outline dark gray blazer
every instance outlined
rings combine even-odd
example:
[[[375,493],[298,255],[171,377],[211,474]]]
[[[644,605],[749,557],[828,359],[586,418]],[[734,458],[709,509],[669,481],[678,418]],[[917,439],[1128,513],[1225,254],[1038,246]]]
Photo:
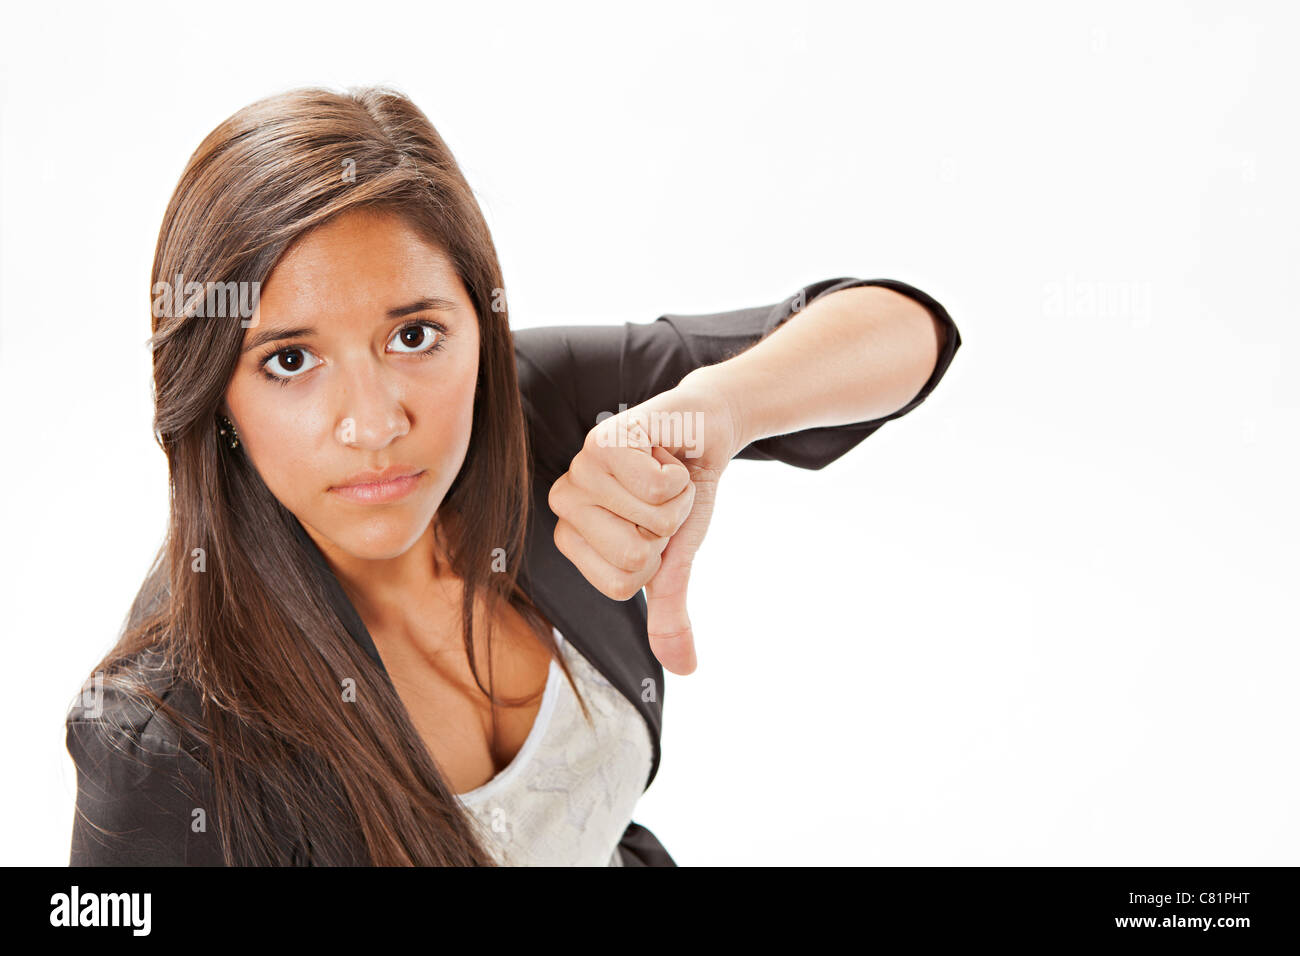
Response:
[[[897,280],[838,278],[814,282],[778,303],[713,314],[664,315],[652,322],[604,326],[562,326],[518,330],[514,334],[519,384],[533,458],[533,499],[519,584],[573,645],[635,706],[648,725],[654,745],[647,789],[659,767],[664,682],[662,668],[649,649],[645,594],[620,602],[601,595],[554,545],[556,518],[547,503],[550,486],[564,473],[602,412],[616,413],[621,403],[630,408],[676,385],[690,370],[722,361],[754,344],[819,296],[854,286],[882,285],[918,300],[947,327],[946,343],[930,379],[904,408],[878,419],[769,437],[746,446],[736,458],[776,461],[815,471],[840,457],[888,421],[908,413],[929,395],[946,371],[962,340],[946,310],[926,293]],[[200,760],[179,746],[171,724],[110,694],[102,701],[104,713],[91,717],[79,703],[67,715],[67,748],[77,766],[78,792],[70,855],[70,865],[222,865],[216,841],[191,837],[188,823],[195,796],[210,787],[210,776]],[[351,635],[383,670],[381,657],[360,618],[314,542],[299,528],[299,538],[318,566],[335,609]],[[672,866],[671,856],[648,829],[631,822],[619,845],[627,866]],[[167,701],[197,713],[198,702],[147,652],[135,663],[146,670],[155,689],[167,688]],[[288,863],[310,864],[309,856],[289,837]]]

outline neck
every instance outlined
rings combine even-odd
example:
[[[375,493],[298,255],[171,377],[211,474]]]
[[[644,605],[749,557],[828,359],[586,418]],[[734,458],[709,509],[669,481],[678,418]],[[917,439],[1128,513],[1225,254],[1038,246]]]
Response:
[[[345,553],[311,529],[304,527],[320,549],[361,618],[373,632],[389,624],[399,623],[419,608],[427,608],[430,603],[449,600],[459,579],[452,569],[449,554],[441,548],[435,537],[435,527],[444,529],[450,526],[440,511],[416,542],[402,554],[388,559],[364,559]]]

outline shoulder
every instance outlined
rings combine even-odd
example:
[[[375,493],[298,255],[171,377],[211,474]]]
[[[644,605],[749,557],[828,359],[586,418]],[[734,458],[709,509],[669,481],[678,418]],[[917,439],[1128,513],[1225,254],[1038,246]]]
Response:
[[[198,862],[220,862],[216,843],[203,837],[211,808],[209,771],[181,727],[154,704],[150,693],[188,719],[199,720],[202,708],[196,691],[176,676],[160,652],[150,649],[119,661],[110,674],[92,674],[66,717],[66,747],[77,768],[77,792],[70,865],[179,865]]]
[[[192,721],[201,720],[202,709],[198,693],[189,683],[181,679],[160,648],[149,647],[119,660],[110,672],[97,672],[87,680],[69,710],[66,719],[69,735],[88,740],[98,736],[119,738],[143,750],[174,755],[181,747],[181,729],[153,701],[154,696]]]
[[[594,375],[600,377],[602,384],[617,384],[627,352],[629,337],[640,327],[629,323],[598,325],[552,325],[511,330],[521,391],[548,390],[565,397],[572,397],[585,385],[591,384],[587,379]],[[574,379],[576,372],[582,372],[583,379]]]
[[[618,393],[622,370],[623,326],[571,326],[529,327],[512,331],[519,393],[530,438],[529,445],[536,468],[536,477],[551,480],[563,473],[582,445],[588,431],[597,424],[593,407],[606,408]]]

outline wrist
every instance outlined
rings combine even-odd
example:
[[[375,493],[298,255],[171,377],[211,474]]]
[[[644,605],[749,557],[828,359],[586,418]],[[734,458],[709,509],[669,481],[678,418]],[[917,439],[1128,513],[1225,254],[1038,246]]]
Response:
[[[748,415],[748,404],[737,386],[736,378],[724,363],[696,368],[683,377],[677,387],[684,395],[700,396],[695,400],[707,403],[718,420],[717,430],[728,445],[728,460],[758,437],[752,432],[753,424]]]

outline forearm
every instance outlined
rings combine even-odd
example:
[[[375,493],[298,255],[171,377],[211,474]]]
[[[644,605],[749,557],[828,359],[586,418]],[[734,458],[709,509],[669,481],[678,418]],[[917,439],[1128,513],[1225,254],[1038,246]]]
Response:
[[[687,378],[726,397],[741,432],[741,447],[759,439],[815,427],[830,426],[884,417],[904,407],[928,381],[944,346],[945,329],[919,302],[883,286],[867,286],[841,290],[815,300],[747,351],[724,362],[694,370]]]

